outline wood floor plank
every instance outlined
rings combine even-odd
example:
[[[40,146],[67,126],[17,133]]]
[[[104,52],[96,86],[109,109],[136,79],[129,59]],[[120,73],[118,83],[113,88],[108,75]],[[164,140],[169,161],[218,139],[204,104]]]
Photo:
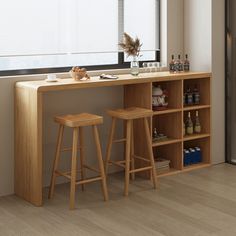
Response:
[[[48,188],[44,190],[45,202],[44,207],[35,207],[24,201],[14,196],[9,196],[0,198],[0,235],[9,236],[55,236],[78,236],[127,236],[220,236],[236,236],[236,166],[225,164],[219,165],[173,176],[163,177],[160,181],[160,186],[157,190],[153,190],[150,181],[141,179],[137,177],[134,181],[130,180],[129,197],[123,197],[123,193],[124,173],[108,176],[108,184],[110,201],[104,203],[101,191],[100,184],[94,183],[86,186],[86,191],[82,192],[79,187],[76,191],[76,209],[72,211],[68,210],[69,194],[69,185],[67,184],[56,186],[54,199],[50,200],[46,199]]]

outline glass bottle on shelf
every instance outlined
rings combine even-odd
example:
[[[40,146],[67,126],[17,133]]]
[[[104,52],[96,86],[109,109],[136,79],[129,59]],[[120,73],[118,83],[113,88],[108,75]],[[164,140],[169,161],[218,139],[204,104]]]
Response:
[[[186,101],[187,105],[192,105],[193,103],[193,92],[192,94],[191,90],[189,86],[187,89],[187,97]]]
[[[188,135],[192,135],[193,133],[193,123],[191,119],[191,114],[192,113],[188,112],[188,117],[186,123],[186,134]]]
[[[172,59],[169,64],[169,69],[170,73],[174,73],[175,71],[175,64],[174,55],[172,55]]]
[[[178,72],[182,72],[183,70],[183,63],[181,59],[181,57],[182,56],[178,55],[178,61],[177,59],[178,67]]]
[[[196,112],[195,123],[194,128],[194,132],[197,133],[201,133],[201,126],[199,118],[199,114],[197,110]]]
[[[153,134],[153,141],[156,141],[158,137],[157,129],[155,128],[154,127]]]
[[[197,84],[196,84],[193,91],[193,103],[197,105],[198,104],[200,104],[200,95]]]
[[[190,63],[188,59],[188,55],[186,53],[184,62],[183,67],[184,72],[189,72],[190,70]]]

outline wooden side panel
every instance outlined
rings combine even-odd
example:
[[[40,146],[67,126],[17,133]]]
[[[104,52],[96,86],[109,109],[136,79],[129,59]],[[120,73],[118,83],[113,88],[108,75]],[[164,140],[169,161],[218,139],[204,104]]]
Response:
[[[20,197],[28,201],[37,206],[42,206],[42,95],[35,90],[16,87],[15,90],[15,194]]]
[[[150,109],[152,109],[152,83],[143,83],[141,84],[136,84],[128,85],[124,86],[124,106],[125,108],[132,107],[140,107]],[[135,155],[137,155],[145,158],[148,159],[147,142],[145,138],[145,133],[143,120],[135,120],[134,123],[134,139]],[[143,167],[147,165],[147,163],[143,161],[136,161],[135,165],[137,166],[135,167]],[[147,177],[149,176],[149,172],[140,172],[139,174],[143,176]],[[149,118],[150,130],[152,130],[152,120],[150,119]]]

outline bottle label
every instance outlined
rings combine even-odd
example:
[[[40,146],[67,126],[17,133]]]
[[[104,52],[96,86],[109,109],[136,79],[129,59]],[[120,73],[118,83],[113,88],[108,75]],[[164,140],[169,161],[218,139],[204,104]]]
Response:
[[[178,70],[179,72],[183,71],[183,65],[180,61],[180,63],[178,63]]]
[[[186,132],[186,133],[190,135],[193,134],[193,128],[194,127],[191,126],[187,127]]]
[[[199,104],[200,102],[200,94],[196,93],[194,95],[194,102],[195,104]]]
[[[169,71],[171,72],[175,72],[175,67],[174,63],[170,63],[169,66]]]
[[[201,126],[199,125],[195,125],[194,129],[195,133],[201,133]]]
[[[193,103],[193,98],[192,94],[188,94],[187,97],[187,104],[190,105]]]
[[[188,64],[184,64],[184,71],[187,72],[190,70],[190,65]]]

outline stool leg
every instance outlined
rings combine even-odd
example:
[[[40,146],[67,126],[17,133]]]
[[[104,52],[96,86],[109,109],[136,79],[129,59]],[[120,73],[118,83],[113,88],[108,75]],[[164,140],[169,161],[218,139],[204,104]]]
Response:
[[[126,140],[125,161],[125,182],[124,195],[127,196],[128,196],[129,182],[130,176],[130,162],[131,140],[131,120],[128,120],[126,126]]]
[[[74,128],[73,131],[73,137],[72,154],[71,171],[71,175],[70,192],[70,209],[74,209],[75,207],[75,195],[76,181],[77,163],[77,153],[78,135],[78,128]]]
[[[81,126],[79,129],[79,134],[80,150],[80,159],[81,175],[81,180],[84,180],[85,176],[84,160],[84,136],[83,129]],[[84,191],[85,185],[86,184],[82,184],[82,191]]]
[[[100,143],[98,131],[97,126],[93,125],[93,133],[95,141],[97,153],[97,155],[99,166],[100,172],[102,179],[102,186],[104,198],[105,201],[109,200],[108,199],[108,194],[106,181],[106,177],[104,169],[104,165],[102,157],[102,153]]]
[[[55,156],[54,161],[52,174],[50,188],[48,198],[51,199],[53,197],[54,193],[55,184],[56,176],[56,169],[57,171],[60,155],[61,148],[62,138],[63,140],[64,126],[62,125],[59,126],[59,131],[57,140],[57,144]]]
[[[113,142],[114,134],[115,130],[116,120],[113,116],[112,119],[112,123],[110,132],[109,137],[109,139],[106,152],[105,165],[105,173],[107,176],[108,167],[111,155],[112,144]]]
[[[135,168],[135,164],[134,160],[135,162],[134,155],[134,126],[133,128],[134,123],[132,120],[131,124],[132,128],[131,129],[131,170],[134,170]],[[135,173],[131,173],[131,179],[134,180],[135,178]]]
[[[145,133],[146,133],[147,144],[148,152],[152,168],[151,175],[152,173],[152,177],[154,188],[157,188],[157,179],[155,163],[153,155],[152,145],[151,136],[150,132],[147,118],[144,118]]]

